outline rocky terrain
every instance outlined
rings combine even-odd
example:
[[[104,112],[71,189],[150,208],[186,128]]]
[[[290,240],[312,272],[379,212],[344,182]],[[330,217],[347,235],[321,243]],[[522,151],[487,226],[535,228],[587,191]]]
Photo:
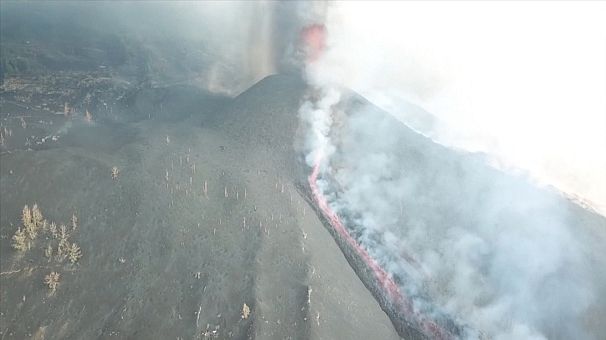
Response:
[[[28,109],[24,128],[14,112],[3,113],[3,121],[13,133],[7,139],[1,159],[2,309],[1,327],[4,338],[40,337],[53,338],[128,337],[199,338],[215,336],[221,338],[322,338],[329,334],[334,338],[398,337],[388,318],[362,284],[304,197],[295,189],[302,175],[290,143],[278,148],[270,147],[285,142],[288,133],[271,133],[283,123],[295,127],[298,98],[303,88],[298,80],[288,77],[270,77],[215,112],[191,111],[191,117],[171,123],[152,119],[131,123],[88,122],[84,117]],[[31,249],[21,252],[11,248],[11,238],[20,224],[23,205],[37,203],[47,220],[66,224],[74,213],[79,219],[78,232],[72,236],[82,249],[82,258],[76,263],[48,261],[44,254],[50,236],[41,236],[32,241]],[[20,135],[32,135],[58,135],[57,140],[43,143],[44,147],[11,146]],[[61,280],[52,295],[42,280],[51,271],[61,273]],[[253,109],[266,119],[240,119]],[[244,303],[251,310],[247,318],[242,317]],[[178,105],[167,100],[165,105]]]

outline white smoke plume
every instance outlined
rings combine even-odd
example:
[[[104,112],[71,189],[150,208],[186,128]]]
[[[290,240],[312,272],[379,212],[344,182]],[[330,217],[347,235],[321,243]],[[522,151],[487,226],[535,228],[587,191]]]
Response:
[[[448,11],[461,12],[445,4],[375,4],[371,7],[358,3],[330,5],[326,14],[327,48],[319,59],[307,64],[305,76],[313,91],[298,112],[307,132],[305,144],[306,162],[311,165],[320,160],[324,178],[319,185],[333,209],[344,218],[356,240],[413,296],[426,296],[436,309],[444,310],[454,318],[495,339],[592,339],[598,336],[583,323],[592,307],[604,315],[604,306],[595,306],[596,293],[604,283],[590,274],[588,248],[581,241],[582,226],[575,218],[568,202],[554,190],[538,187],[536,182],[549,183],[598,203],[606,189],[598,172],[606,168],[601,151],[605,150],[603,116],[599,113],[606,91],[599,96],[580,96],[579,100],[590,99],[597,108],[578,103],[586,112],[570,114],[586,121],[567,126],[576,137],[584,131],[591,136],[574,142],[574,148],[564,147],[558,156],[552,150],[561,146],[549,124],[553,106],[536,104],[545,98],[528,98],[524,92],[513,89],[489,97],[500,100],[490,105],[475,96],[487,94],[461,85],[462,74],[452,65],[470,65],[461,49],[477,50],[472,45],[480,42],[463,42],[444,32],[446,23],[465,25],[448,19]],[[359,91],[420,132],[452,147],[488,153],[489,157],[480,158],[449,150],[413,135],[393,118],[365,104],[354,106],[340,105],[341,100],[346,101],[345,86]],[[465,111],[470,107],[460,103],[458,95],[477,100],[487,118],[480,118],[478,127]],[[525,134],[530,127],[515,128],[508,119],[521,124],[520,117],[498,109],[499,105],[525,113],[525,123],[542,132],[539,137]],[[593,158],[577,157],[581,163],[566,167],[568,150],[588,148]],[[489,28],[498,8],[474,8],[486,15],[478,22]],[[605,73],[594,79],[583,87],[589,93],[601,88],[606,77]],[[510,35],[518,39],[524,33],[499,27],[499,43]],[[476,86],[494,88],[497,81],[512,81],[498,71],[491,74],[498,78]],[[561,177],[544,164],[562,166],[576,176]],[[502,163],[508,175],[489,166],[490,157]],[[510,166],[526,168],[533,180],[510,170]],[[548,74],[530,74],[527,80],[536,85],[546,83],[537,78]],[[540,60],[531,56],[518,73],[531,65],[540,67]],[[482,71],[511,66],[485,63]],[[502,124],[502,131],[486,122],[492,119]],[[419,298],[414,301],[422,310],[427,300]],[[519,42],[530,51],[538,51],[525,41]],[[398,24],[407,18],[419,26]],[[507,103],[516,101],[529,107],[516,107]],[[449,52],[456,60],[441,61]],[[587,191],[588,183],[595,184],[597,191]],[[515,8],[505,7],[506,13],[512,16]],[[596,127],[583,131],[578,130],[596,123]],[[477,73],[470,78],[488,80]],[[553,69],[561,75],[569,71],[564,69]],[[533,6],[523,16],[537,12]],[[542,32],[536,39],[552,37]],[[473,5],[465,4],[465,10],[474,10]],[[574,16],[588,13],[581,8]],[[373,12],[376,6],[389,8]],[[557,7],[554,18],[563,13]],[[586,25],[594,23],[592,13]],[[494,47],[494,43],[482,42],[486,46]],[[556,86],[550,94],[562,90]],[[603,54],[605,45],[596,50]]]
[[[300,119],[308,125],[303,127],[304,131],[312,135],[305,139],[304,149],[306,154],[305,158],[306,162],[309,166],[313,166],[316,161],[320,158],[330,158],[334,150],[329,134],[332,126],[332,115],[327,113],[331,112],[333,106],[339,102],[340,98],[340,92],[333,88],[321,88],[319,94],[321,97],[317,102],[310,100],[306,100],[302,105],[299,111]]]
[[[394,125],[395,121],[383,118],[367,107],[348,113],[348,121],[342,129],[328,169],[341,191],[336,195],[327,194],[334,210],[343,216],[349,216],[350,226],[359,241],[389,272],[398,277],[413,279],[402,283],[407,292],[423,292],[431,297],[435,304],[477,329],[497,338],[509,339],[558,338],[589,338],[580,326],[583,314],[592,303],[594,285],[580,244],[571,225],[572,216],[566,202],[554,193],[534,188],[522,179],[506,176],[488,168],[483,168],[473,158],[449,159],[443,155],[444,149],[422,145],[409,146],[415,140],[400,136],[406,132]],[[414,156],[419,150],[425,154]]]
[[[453,147],[487,154],[495,164],[506,170],[524,171],[541,184],[555,186],[560,190],[586,200],[602,214],[606,214],[606,88],[606,25],[602,19],[606,12],[605,3],[546,2],[529,4],[519,3],[488,3],[344,2],[328,7],[326,24],[330,48],[324,56],[332,71],[326,77],[356,91],[418,131],[443,144]]]

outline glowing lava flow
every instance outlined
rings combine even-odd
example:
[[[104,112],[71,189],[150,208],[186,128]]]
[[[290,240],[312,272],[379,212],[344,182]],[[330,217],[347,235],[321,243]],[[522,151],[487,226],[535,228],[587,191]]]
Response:
[[[398,308],[397,312],[405,317],[407,325],[414,324],[415,329],[431,339],[453,339],[457,337],[432,320],[415,311],[411,300],[401,292],[398,286],[390,276],[350,234],[337,214],[332,210],[323,194],[318,188],[317,183],[322,154],[319,152],[308,180],[314,201],[324,216],[335,230],[358,255],[371,270],[382,290],[392,304]],[[326,27],[322,24],[315,23],[304,27],[300,34],[300,39],[306,59],[307,67],[315,63],[326,49]],[[421,268],[410,256],[406,256],[410,263],[422,272]]]
[[[424,334],[432,339],[452,339],[457,338],[453,334],[434,322],[422,316],[415,312],[410,299],[405,296],[390,276],[368,253],[350,234],[341,221],[338,215],[332,210],[323,194],[317,186],[317,182],[322,155],[319,155],[316,159],[311,173],[308,179],[313,198],[322,213],[329,223],[359,256],[372,271],[376,279],[386,295],[400,310],[405,316],[407,321],[416,323]]]
[[[306,48],[305,54],[307,58],[307,62],[313,62],[317,60],[325,49],[326,47],[326,29],[324,25],[320,24],[313,24],[303,28],[300,35],[300,39],[303,43]]]

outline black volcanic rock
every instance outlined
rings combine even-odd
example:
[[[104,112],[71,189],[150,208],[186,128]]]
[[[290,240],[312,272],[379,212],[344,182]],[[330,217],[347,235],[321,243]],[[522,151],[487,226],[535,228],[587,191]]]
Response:
[[[275,165],[291,177],[296,178],[300,181],[304,179],[306,169],[298,161],[299,156],[295,148],[299,123],[298,111],[306,86],[300,77],[292,75],[273,75],[265,78],[235,98],[224,106],[219,115],[214,116],[219,120],[215,125],[237,144],[253,153],[258,152],[273,160]]]

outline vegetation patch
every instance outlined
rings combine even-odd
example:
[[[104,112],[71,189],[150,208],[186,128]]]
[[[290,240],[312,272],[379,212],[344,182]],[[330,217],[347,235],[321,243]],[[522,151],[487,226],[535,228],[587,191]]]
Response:
[[[79,222],[76,214],[73,214],[70,221],[71,230],[65,224],[61,224],[58,228],[55,222],[48,222],[44,217],[38,205],[34,203],[31,209],[28,205],[24,206],[21,216],[22,225],[18,227],[12,238],[12,246],[18,253],[24,253],[34,249],[38,245],[43,248],[44,256],[48,265],[38,267],[54,269],[45,276],[43,282],[49,289],[50,293],[54,293],[59,284],[61,275],[59,271],[66,260],[73,265],[77,263],[83,255],[81,249],[75,242],[71,241],[72,233],[77,231]],[[43,239],[48,240],[43,247],[41,240],[36,243],[36,239]]]

